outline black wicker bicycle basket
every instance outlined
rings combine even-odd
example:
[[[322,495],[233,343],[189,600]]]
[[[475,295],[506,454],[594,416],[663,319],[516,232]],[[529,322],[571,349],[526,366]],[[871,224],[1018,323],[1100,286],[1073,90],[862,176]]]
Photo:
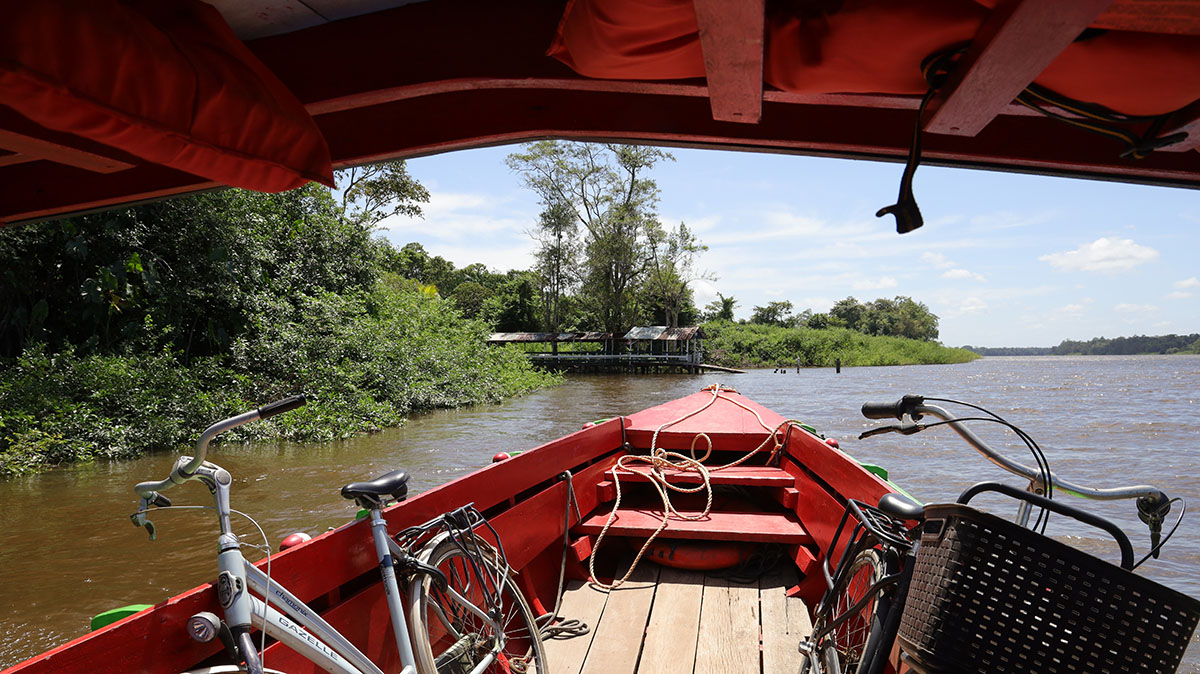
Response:
[[[1018,672],[1123,673],[1128,672],[1175,673],[1200,616],[1199,601],[1108,562],[1003,519],[961,504],[927,505],[925,525],[899,633],[899,642],[908,662],[921,672],[989,673]]]

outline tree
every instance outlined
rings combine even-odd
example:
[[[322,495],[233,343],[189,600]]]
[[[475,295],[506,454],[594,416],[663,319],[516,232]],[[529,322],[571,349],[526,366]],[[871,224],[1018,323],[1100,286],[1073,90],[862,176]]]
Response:
[[[770,325],[786,326],[791,313],[793,310],[793,304],[789,301],[771,301],[764,307],[757,306],[753,307],[753,312],[750,322],[754,323]]]
[[[448,290],[456,286],[454,275],[455,270],[453,263],[439,256],[430,256],[420,243],[410,242],[397,251],[388,252],[384,265],[386,270],[397,274],[405,278],[415,280],[424,285],[431,285],[439,289],[444,288]]]
[[[494,295],[487,303],[484,312],[493,323],[497,331],[504,332],[531,331],[536,329],[539,323],[538,310],[538,292],[536,274],[526,271],[511,271],[496,289]]]
[[[662,314],[668,327],[678,327],[680,313],[691,304],[691,292],[689,285],[697,279],[715,280],[715,275],[707,272],[695,272],[695,258],[707,249],[681,221],[675,230],[666,230],[655,223],[647,228],[650,262],[644,285],[652,304],[651,309]]]
[[[702,318],[706,321],[721,320],[732,321],[734,318],[734,309],[737,304],[736,298],[731,297],[727,297],[718,292],[717,299],[709,303],[702,314]]]
[[[338,171],[335,176],[342,193],[341,208],[346,216],[372,226],[387,217],[397,214],[420,218],[422,212],[418,204],[428,202],[430,197],[427,189],[410,176],[403,160],[392,160]]]
[[[842,325],[853,330],[860,330],[868,308],[861,304],[852,296],[836,302],[828,313],[828,315],[841,321]]]
[[[523,176],[525,185],[536,192],[546,207],[557,203],[570,207],[584,231],[583,298],[598,318],[598,325],[607,331],[618,332],[627,329],[637,313],[635,292],[647,267],[646,240],[648,227],[657,224],[655,213],[659,191],[655,182],[645,176],[657,162],[674,158],[657,148],[610,144],[603,145],[554,141],[541,141],[522,146],[522,151],[509,155],[507,162],[510,168]]]
[[[476,318],[480,316],[485,304],[494,294],[491,290],[473,281],[468,281],[455,286],[451,297],[466,318]]]
[[[578,281],[578,248],[575,238],[578,226],[575,213],[569,204],[556,201],[549,204],[540,216],[537,229],[533,234],[540,244],[536,254],[535,270],[538,274],[542,323],[546,332],[559,334],[565,313],[565,304]],[[551,343],[553,352],[557,353],[557,340]]]

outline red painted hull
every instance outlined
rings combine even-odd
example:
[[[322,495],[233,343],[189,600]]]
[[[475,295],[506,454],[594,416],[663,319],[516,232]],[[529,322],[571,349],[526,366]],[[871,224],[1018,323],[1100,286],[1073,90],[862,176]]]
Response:
[[[620,456],[647,452],[657,431],[657,446],[686,452],[699,432],[708,436],[721,457],[741,456],[766,442],[762,460],[775,445],[769,431],[784,422],[784,418],[734,393],[726,393],[703,411],[667,428],[660,428],[712,401],[712,392],[703,392],[626,417],[610,420],[485,467],[390,508],[385,514],[393,531],[418,523],[470,501],[487,513],[536,613],[553,604],[557,586],[568,486],[558,476],[570,469],[581,518],[571,511],[570,572],[580,577],[595,541],[593,522],[603,522],[612,510],[614,466]],[[747,481],[759,495],[755,508],[738,501],[715,500],[711,516],[700,523],[672,519],[661,538],[780,543],[803,576],[799,591],[812,605],[824,589],[816,565],[843,513],[842,499],[850,496],[873,502],[892,488],[845,455],[793,424],[775,436],[782,444],[777,467],[741,467],[713,483]],[[318,610],[386,672],[398,671],[384,599],[376,578],[376,562],[367,525],[361,520],[322,535],[273,557],[272,576]],[[107,671],[156,674],[176,673],[218,655],[219,645],[194,643],[182,627],[187,618],[200,611],[220,612],[213,587],[206,584],[8,669],[4,674],[70,674],[96,671],[97,662]],[[637,516],[653,517],[648,488],[618,474],[629,508],[609,535],[627,526],[631,540],[646,535],[634,526]],[[312,664],[282,646],[272,646],[266,654],[271,667],[290,672],[317,672]],[[618,555],[629,548],[606,542],[600,554]],[[763,464],[758,456],[747,464]],[[709,463],[721,461],[716,453]]]

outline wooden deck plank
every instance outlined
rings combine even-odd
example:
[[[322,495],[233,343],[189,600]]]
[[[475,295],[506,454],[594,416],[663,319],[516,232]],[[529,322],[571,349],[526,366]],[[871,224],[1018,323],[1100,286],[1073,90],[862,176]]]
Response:
[[[590,630],[587,634],[566,639],[549,639],[544,642],[546,655],[550,671],[568,674],[578,674],[582,667],[602,616],[608,594],[594,588],[584,581],[574,580],[569,582],[563,596],[559,615],[569,619],[577,619],[588,625]]]
[[[724,579],[709,576],[706,580],[703,597],[703,609],[700,621],[700,636],[697,645],[694,673],[699,674],[727,674],[731,672],[758,672],[760,667],[759,636],[759,591],[756,585],[740,585]]]
[[[702,572],[665,568],[660,571],[659,582],[652,607],[643,650],[638,666],[638,674],[691,674],[693,670],[705,580]]]
[[[785,568],[781,565],[759,579],[761,612],[762,638],[762,674],[794,674],[797,668],[798,658],[797,647],[801,639],[811,634],[812,627],[808,609],[799,597],[786,597],[786,590],[797,583],[798,579],[795,570],[789,566]]]
[[[629,581],[617,589],[610,592],[582,669],[582,674],[633,674],[638,660],[658,577],[659,567],[651,563],[640,563]]]

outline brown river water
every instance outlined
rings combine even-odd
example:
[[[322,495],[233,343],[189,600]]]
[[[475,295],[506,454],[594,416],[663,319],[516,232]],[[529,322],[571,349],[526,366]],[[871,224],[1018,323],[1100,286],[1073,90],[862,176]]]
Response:
[[[795,370],[783,374],[764,369],[741,375],[580,375],[557,387],[495,405],[432,413],[412,418],[406,427],[342,442],[311,445],[280,443],[216,446],[208,456],[234,474],[233,506],[257,519],[273,545],[295,530],[314,533],[348,522],[355,510],[336,493],[342,484],[403,467],[414,475],[410,493],[417,493],[484,465],[498,451],[526,449],[577,429],[586,421],[632,412],[691,393],[720,381],[785,416],[799,419],[836,438],[853,457],[889,468],[893,480],[924,501],[951,500],[971,482],[1014,477],[992,466],[945,427],[912,436],[884,435],[859,441],[856,434],[878,423],[863,419],[857,410],[864,401],[893,400],[906,393],[961,399],[983,405],[1020,426],[1042,445],[1054,471],[1064,478],[1085,485],[1108,487],[1149,483],[1200,508],[1200,356],[1135,356],[1131,357],[1037,357],[987,358],[963,365]],[[138,481],[165,478],[176,456],[163,454],[138,460],[71,467],[0,484],[0,667],[6,667],[86,632],[89,616],[130,603],[152,604],[211,579],[215,572],[215,523],[208,511],[182,510],[156,513],[157,542],[127,520],[136,505],[131,488]],[[1193,597],[1200,597],[1200,514],[1189,514],[1159,560],[1151,560],[1139,571]],[[1117,522],[1128,532],[1137,552],[1147,550],[1148,536],[1131,502],[1085,504]],[[1050,534],[1111,559],[1115,548],[1096,532],[1070,527],[1062,517],[1052,520]],[[982,423],[976,432],[1024,463],[1030,455],[1014,437]],[[194,482],[169,493],[176,504],[211,504],[206,491]],[[1195,637],[1181,672],[1200,674],[1200,648]],[[242,520],[235,528],[248,534],[253,528]],[[1016,510],[1000,502],[1002,515]]]

